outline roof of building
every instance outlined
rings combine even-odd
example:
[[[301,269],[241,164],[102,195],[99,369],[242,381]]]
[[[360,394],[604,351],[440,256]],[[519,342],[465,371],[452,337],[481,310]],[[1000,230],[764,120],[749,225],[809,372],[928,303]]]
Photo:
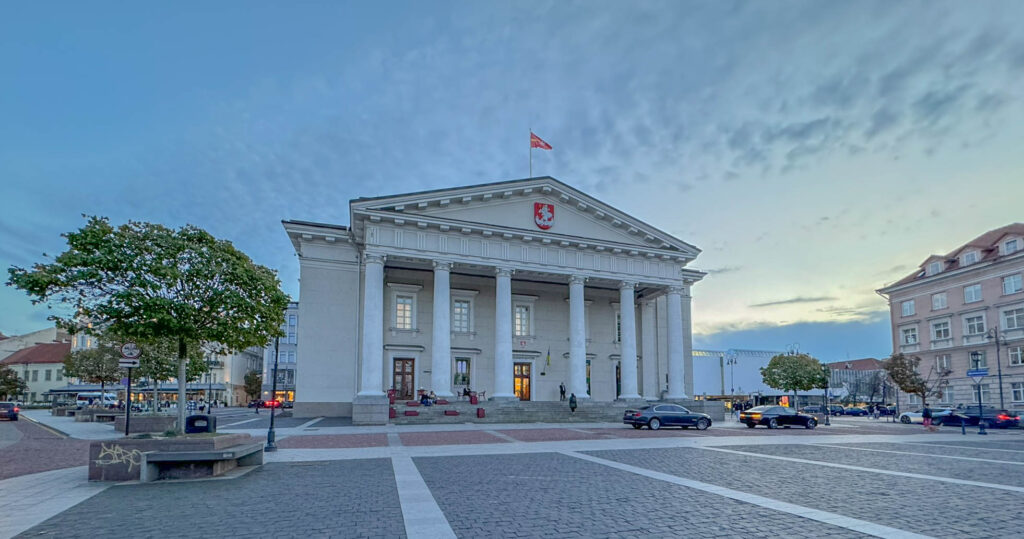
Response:
[[[15,352],[6,358],[0,360],[0,364],[7,365],[33,364],[56,363],[63,363],[65,357],[70,353],[71,347],[71,343],[67,342],[59,343],[41,343]]]
[[[4,340],[10,338],[4,334],[1,331],[0,334],[0,340]]]
[[[825,364],[832,370],[877,370],[882,368],[883,361],[875,358],[860,358],[862,359],[849,360],[833,362]]]
[[[978,248],[980,255],[978,262],[990,261],[1000,258],[999,242],[1005,235],[1017,235],[1024,236],[1024,223],[1013,223],[1008,225],[989,231],[966,243],[959,246],[945,255],[931,255],[922,263],[917,271],[890,285],[886,286],[883,290],[935,275],[926,275],[925,269],[929,262],[937,258],[944,261],[942,272],[960,269],[960,259],[956,256],[967,248],[972,247]]]

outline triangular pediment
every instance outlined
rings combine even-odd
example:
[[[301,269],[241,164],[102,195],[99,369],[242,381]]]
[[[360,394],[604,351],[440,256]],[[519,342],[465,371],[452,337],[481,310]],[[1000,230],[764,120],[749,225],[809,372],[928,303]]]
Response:
[[[369,214],[394,216],[400,213],[410,220],[423,219],[449,221],[453,228],[472,225],[533,234],[538,238],[569,239],[617,244],[626,247],[674,251],[687,258],[692,258],[700,252],[697,248],[556,180],[546,177],[368,199],[352,200],[353,224],[359,221],[358,214]],[[536,218],[538,204],[544,206],[542,213],[553,212],[553,219],[538,226]]]

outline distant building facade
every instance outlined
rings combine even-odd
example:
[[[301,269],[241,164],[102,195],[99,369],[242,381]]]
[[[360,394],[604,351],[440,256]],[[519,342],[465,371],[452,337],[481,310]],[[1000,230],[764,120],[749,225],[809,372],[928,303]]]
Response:
[[[0,359],[5,358],[19,350],[37,345],[43,343],[65,342],[69,340],[70,336],[65,330],[54,327],[51,327],[25,334],[8,336],[0,333]]]
[[[71,352],[71,342],[60,342],[58,343],[43,343],[23,348],[0,360],[0,364],[12,368],[29,387],[20,397],[23,402],[50,402],[53,398],[51,391],[65,386],[69,382],[64,378],[63,364],[65,357]]]
[[[974,383],[967,375],[969,369],[988,369],[988,375],[981,384],[981,401],[987,405],[1000,406],[1000,388],[1004,408],[1024,407],[1024,287],[1021,282],[1024,271],[1024,223],[1015,223],[986,233],[944,255],[932,255],[925,259],[914,273],[877,291],[889,300],[894,351],[922,358],[919,369],[922,375],[950,370],[948,389],[936,401],[948,405],[976,403],[978,398]],[[910,404],[920,404],[916,396],[909,396]],[[998,379],[1000,370],[1002,374],[1001,388]]]
[[[276,398],[284,402],[294,402],[296,389],[296,372],[298,359],[299,311],[299,302],[290,302],[285,313],[285,321],[281,328],[285,335],[278,342],[278,353]],[[271,342],[264,350],[263,381],[262,388],[264,400],[272,400],[273,381],[275,344]]]

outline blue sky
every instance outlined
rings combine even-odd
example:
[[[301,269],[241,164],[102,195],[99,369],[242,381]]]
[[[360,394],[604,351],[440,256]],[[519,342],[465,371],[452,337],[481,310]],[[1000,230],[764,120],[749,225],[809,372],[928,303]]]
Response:
[[[176,224],[193,223],[234,242],[258,262],[279,270],[286,292],[298,296],[298,264],[280,224],[281,218],[346,223],[348,199],[526,177],[529,126],[556,149],[535,155],[534,175],[552,175],[704,249],[694,267],[712,272],[694,291],[696,346],[779,349],[793,343],[823,359],[886,355],[891,351],[885,303],[873,290],[908,273],[931,253],[945,252],[992,228],[1023,219],[1024,171],[1024,4],[1017,2],[450,2],[371,2],[65,3],[7,5],[0,23],[0,182],[0,266],[28,265],[62,249],[59,234],[82,226],[81,213]],[[47,314],[17,290],[0,288],[0,331],[11,334],[42,328]]]

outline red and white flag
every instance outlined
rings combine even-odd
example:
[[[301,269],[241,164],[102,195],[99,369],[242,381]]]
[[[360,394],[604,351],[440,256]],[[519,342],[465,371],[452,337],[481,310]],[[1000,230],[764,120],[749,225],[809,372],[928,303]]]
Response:
[[[546,142],[536,135],[531,131],[530,136],[530,148],[539,148],[545,150],[552,150],[552,146]]]

